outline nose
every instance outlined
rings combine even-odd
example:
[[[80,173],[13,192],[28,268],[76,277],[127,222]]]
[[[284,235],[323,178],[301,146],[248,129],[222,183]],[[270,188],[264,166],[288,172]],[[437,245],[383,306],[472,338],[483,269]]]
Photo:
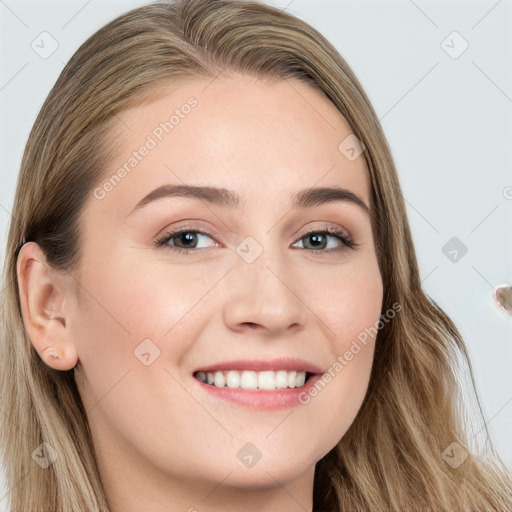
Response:
[[[250,333],[259,332],[273,336],[277,336],[291,333],[304,329],[310,311],[300,296],[300,279],[283,259],[270,258],[265,251],[254,261],[250,264],[238,257],[234,268],[228,275],[225,283],[227,300],[223,304],[223,315],[225,324],[234,332],[241,333]]]

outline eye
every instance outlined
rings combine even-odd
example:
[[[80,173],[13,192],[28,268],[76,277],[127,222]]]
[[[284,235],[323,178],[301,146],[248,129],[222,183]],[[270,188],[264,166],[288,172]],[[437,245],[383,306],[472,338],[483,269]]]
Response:
[[[308,249],[312,252],[328,253],[341,251],[345,248],[354,248],[358,246],[343,230],[334,228],[329,228],[322,230],[312,230],[301,236],[298,242],[294,244],[295,248],[298,243],[302,243],[302,248]],[[198,243],[203,239],[214,240],[210,235],[197,229],[192,227],[188,227],[167,233],[154,242],[156,246],[172,250],[181,253],[190,253],[198,249],[219,246],[216,242],[205,247],[198,247]],[[305,247],[303,240],[309,240],[306,245],[310,245],[313,248]],[[329,239],[334,240],[329,248]]]
[[[340,251],[346,248],[354,248],[357,246],[350,237],[342,230],[334,228],[329,228],[321,231],[317,230],[310,231],[301,237],[299,241],[300,243],[304,240],[309,240],[313,243],[307,243],[313,247],[311,250],[315,252],[328,253]],[[329,248],[329,238],[334,240]],[[302,244],[304,248],[304,243],[302,243]]]
[[[195,247],[201,237],[209,238],[213,240],[211,236],[194,228],[184,228],[173,232],[168,232],[161,238],[156,241],[157,247],[165,247],[177,252],[188,253],[201,247]],[[185,246],[180,247],[180,243]],[[172,240],[173,244],[169,244]],[[178,245],[175,244],[176,240]]]

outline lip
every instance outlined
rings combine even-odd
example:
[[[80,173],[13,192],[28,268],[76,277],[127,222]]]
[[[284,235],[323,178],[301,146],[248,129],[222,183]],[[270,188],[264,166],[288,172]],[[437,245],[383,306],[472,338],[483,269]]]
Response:
[[[226,387],[220,388],[203,382],[194,378],[195,383],[208,395],[217,399],[224,400],[254,410],[269,411],[280,410],[295,407],[304,403],[300,401],[300,397],[309,396],[309,388],[313,386],[322,377],[319,373],[309,378],[305,385],[300,388],[294,388],[274,390],[246,390],[238,388],[230,388]]]
[[[257,360],[233,360],[198,368],[192,373],[195,384],[203,391],[213,398],[224,400],[249,409],[271,411],[295,407],[302,404],[299,397],[307,395],[309,390],[321,377],[323,373],[321,369],[315,365],[304,360],[295,358],[282,358],[269,361]],[[228,370],[277,371],[281,370],[292,371],[304,371],[311,376],[301,388],[294,388],[270,390],[246,390],[238,388],[218,387],[203,382],[196,378],[195,374],[199,371],[207,372],[224,371]]]
[[[233,370],[240,371],[250,370],[255,371],[277,371],[281,370],[292,371],[304,371],[313,375],[322,374],[323,372],[319,367],[303,359],[285,357],[271,360],[239,360],[225,361],[195,369],[193,373],[195,374],[200,371],[208,372],[225,371]]]

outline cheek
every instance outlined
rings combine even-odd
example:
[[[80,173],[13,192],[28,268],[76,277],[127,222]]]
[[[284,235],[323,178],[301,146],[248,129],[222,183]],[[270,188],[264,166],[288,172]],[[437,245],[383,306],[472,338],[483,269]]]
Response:
[[[73,332],[82,369],[77,382],[86,410],[91,410],[90,419],[100,429],[104,428],[105,416],[109,419],[108,424],[115,424],[132,445],[143,444],[138,434],[159,424],[161,431],[151,435],[151,443],[146,446],[155,460],[167,449],[160,444],[169,439],[161,433],[175,430],[183,433],[182,417],[193,418],[201,411],[196,402],[191,400],[181,386],[168,372],[174,375],[194,341],[199,337],[209,317],[206,310],[205,289],[210,289],[219,278],[212,272],[201,279],[191,279],[189,273],[155,271],[155,266],[134,266],[118,260],[116,266],[97,266],[98,272],[93,272],[91,263],[81,277],[82,288],[77,305]],[[204,436],[204,432],[187,426],[191,435]],[[140,411],[136,420],[132,416],[133,409]],[[180,416],[172,412],[180,409]],[[154,411],[158,409],[158,421]]]
[[[309,285],[310,291],[306,293],[305,297],[311,297],[311,310],[317,311],[327,332],[328,339],[333,339],[333,348],[338,355],[348,349],[350,342],[377,322],[381,313],[383,294],[382,280],[376,262],[370,259],[370,262],[350,265],[328,273],[324,272],[322,276],[311,281]],[[318,282],[326,284],[322,287],[318,287]]]
[[[303,403],[311,408],[311,417],[322,417],[322,423],[331,430],[332,439],[340,439],[349,427],[359,410],[367,389],[373,361],[375,342],[377,337],[382,305],[383,291],[382,281],[376,260],[372,260],[360,265],[347,266],[324,276],[324,281],[329,284],[323,288],[323,293],[309,294],[310,298],[317,297],[310,309],[320,312],[326,334],[330,342],[331,359],[321,380],[302,397]]]
[[[191,340],[198,336],[208,318],[206,295],[223,274],[221,269],[201,275],[182,272],[176,267],[163,267],[158,263],[145,266],[143,261],[134,262],[117,258],[115,266],[90,262],[80,276],[81,286],[73,328],[73,332],[82,366],[89,362],[90,367],[103,371],[106,366],[115,368],[115,375],[129,368],[138,369],[141,365],[136,356],[141,345],[150,349],[151,357],[158,352],[159,364],[169,360],[172,346],[172,358],[178,363]]]

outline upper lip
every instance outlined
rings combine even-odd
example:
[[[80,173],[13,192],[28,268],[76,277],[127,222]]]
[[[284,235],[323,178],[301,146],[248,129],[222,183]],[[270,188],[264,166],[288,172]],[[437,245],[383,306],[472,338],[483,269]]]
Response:
[[[270,360],[259,360],[255,359],[247,360],[236,360],[226,361],[199,367],[193,373],[197,373],[198,371],[209,372],[235,370],[242,371],[246,370],[259,371],[277,371],[281,370],[292,371],[304,371],[311,374],[319,374],[323,373],[321,369],[314,364],[302,359],[294,358],[281,358]]]

